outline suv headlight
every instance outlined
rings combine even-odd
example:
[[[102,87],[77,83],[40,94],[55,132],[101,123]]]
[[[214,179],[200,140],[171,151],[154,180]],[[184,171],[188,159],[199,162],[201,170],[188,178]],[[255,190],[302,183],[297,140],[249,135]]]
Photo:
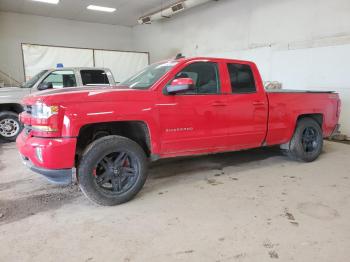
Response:
[[[37,103],[32,106],[32,116],[35,118],[46,119],[54,115],[58,114],[59,108],[58,106],[48,106],[42,103]]]

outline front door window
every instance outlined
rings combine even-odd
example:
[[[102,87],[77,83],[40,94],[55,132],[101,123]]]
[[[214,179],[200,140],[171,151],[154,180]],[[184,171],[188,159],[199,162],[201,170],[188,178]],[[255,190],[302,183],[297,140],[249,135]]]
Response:
[[[75,74],[74,76],[74,71],[70,70],[56,70],[58,71],[54,71],[51,73],[44,79],[42,83],[49,84],[47,83],[51,83],[53,88],[73,87],[77,86],[76,81]]]

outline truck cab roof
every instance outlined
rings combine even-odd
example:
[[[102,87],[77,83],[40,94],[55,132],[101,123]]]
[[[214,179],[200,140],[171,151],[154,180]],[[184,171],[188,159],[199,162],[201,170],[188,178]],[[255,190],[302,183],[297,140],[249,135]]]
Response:
[[[109,70],[108,68],[100,67],[61,67],[59,68],[51,68],[47,70],[50,71],[60,71],[71,70],[75,71],[76,69],[76,71],[81,70],[102,70],[106,71],[106,70],[110,71]]]
[[[170,60],[168,60],[169,62],[173,61],[186,62],[200,60],[214,61],[229,62],[241,63],[248,64],[255,64],[254,62],[246,60],[243,60],[231,58],[227,58],[211,57],[190,57],[188,58],[182,58]]]

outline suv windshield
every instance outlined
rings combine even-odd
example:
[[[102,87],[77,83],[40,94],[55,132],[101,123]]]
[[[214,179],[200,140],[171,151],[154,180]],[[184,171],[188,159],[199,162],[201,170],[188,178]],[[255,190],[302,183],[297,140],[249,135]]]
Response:
[[[119,84],[121,86],[126,86],[130,88],[137,89],[147,89],[150,87],[158,80],[163,76],[172,68],[179,62],[176,61],[170,61],[166,62],[163,62],[150,65],[145,68],[140,72],[136,74],[130,78],[124,81]]]
[[[32,88],[37,81],[49,70],[43,70],[41,71],[35,75],[30,79],[24,83],[19,87],[23,88]]]

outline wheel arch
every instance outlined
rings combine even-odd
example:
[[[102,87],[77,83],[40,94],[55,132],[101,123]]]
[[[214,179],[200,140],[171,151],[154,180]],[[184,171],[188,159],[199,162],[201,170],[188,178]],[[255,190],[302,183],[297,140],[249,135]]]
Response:
[[[288,134],[286,142],[280,144],[281,148],[286,148],[289,144],[294,134],[299,122],[303,119],[308,118],[310,118],[316,121],[319,125],[323,133],[323,128],[324,117],[323,113],[302,113],[298,115],[297,115],[294,120],[291,121],[291,126],[289,134]]]
[[[314,120],[320,127],[323,133],[323,129],[324,117],[323,113],[302,113],[304,114],[299,114],[294,122],[294,128],[291,130],[293,131],[291,134],[290,139],[292,138],[293,134],[294,134],[299,122],[303,119],[308,118],[310,118]]]
[[[306,114],[302,114],[298,115],[295,125],[294,131],[297,125],[300,120],[306,118],[310,118],[316,121],[319,125],[322,131],[323,121],[324,123],[324,117],[323,113],[310,113]]]
[[[24,109],[23,108],[21,104],[15,103],[2,103],[4,104],[0,104],[0,112],[8,111],[13,112],[18,114],[22,112],[23,112]]]
[[[79,133],[77,139],[76,150],[77,160],[78,160],[86,147],[95,140],[104,136],[111,135],[117,135],[125,137],[130,139],[136,142],[144,150],[145,154],[149,157],[152,151],[151,144],[150,130],[146,122],[142,121],[115,121],[111,122],[104,122],[92,123],[84,125],[79,129]]]

